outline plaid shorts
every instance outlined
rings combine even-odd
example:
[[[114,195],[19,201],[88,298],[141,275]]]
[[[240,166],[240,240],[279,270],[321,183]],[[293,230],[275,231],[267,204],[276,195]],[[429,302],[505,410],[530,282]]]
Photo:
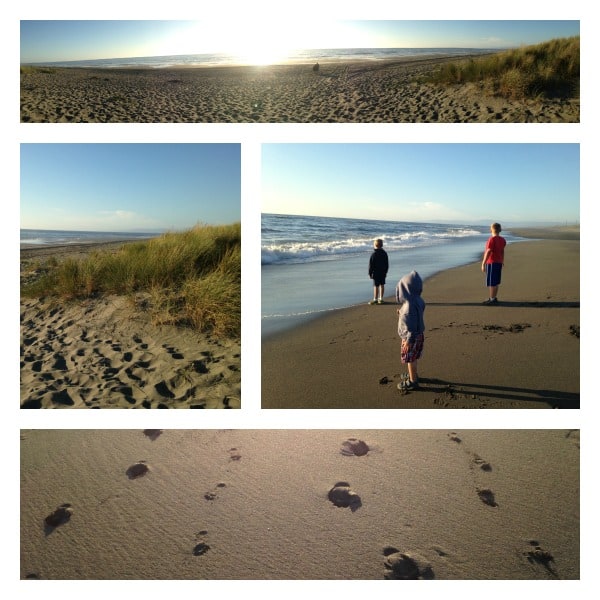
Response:
[[[401,349],[401,363],[411,363],[417,360],[421,357],[424,345],[424,334],[420,333],[411,341],[402,340]]]

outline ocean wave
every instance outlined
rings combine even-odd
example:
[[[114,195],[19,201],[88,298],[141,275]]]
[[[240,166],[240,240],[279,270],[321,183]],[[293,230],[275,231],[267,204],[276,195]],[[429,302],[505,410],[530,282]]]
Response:
[[[299,263],[320,260],[330,260],[354,254],[365,254],[373,249],[373,237],[366,237],[335,240],[319,241],[283,241],[263,242],[261,250],[261,263],[265,265],[281,263]],[[474,236],[481,236],[482,232],[469,228],[456,228],[436,232],[420,230],[380,236],[384,242],[384,249],[390,252],[409,249],[434,246],[454,239],[458,240]]]

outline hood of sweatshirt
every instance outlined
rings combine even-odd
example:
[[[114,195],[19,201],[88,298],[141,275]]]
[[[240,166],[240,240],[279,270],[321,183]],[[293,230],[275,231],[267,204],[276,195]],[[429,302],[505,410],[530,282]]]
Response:
[[[396,296],[397,302],[401,303],[409,301],[421,296],[423,288],[423,282],[418,272],[414,271],[404,276],[398,283],[396,291]]]

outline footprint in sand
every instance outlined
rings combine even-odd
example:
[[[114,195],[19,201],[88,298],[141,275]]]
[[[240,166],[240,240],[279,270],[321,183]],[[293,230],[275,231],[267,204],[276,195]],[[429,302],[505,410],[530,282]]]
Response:
[[[148,466],[147,466],[143,460],[139,462],[132,465],[127,469],[126,474],[129,479],[135,479],[143,476],[147,474],[149,470]]]
[[[230,461],[237,461],[241,460],[242,456],[240,452],[237,448],[231,448],[229,451],[229,457]]]
[[[204,495],[205,500],[209,501],[213,501],[214,500],[218,497],[218,493],[217,493],[219,488],[225,488],[226,484],[224,482],[220,482],[216,484],[215,489],[206,492]]]
[[[362,506],[361,500],[358,494],[351,490],[349,482],[338,482],[328,491],[328,498],[336,507],[349,508],[353,512]]]
[[[477,493],[482,502],[492,507],[498,507],[498,504],[496,503],[494,493],[489,489],[477,489]]]
[[[391,580],[415,580],[434,579],[435,577],[431,565],[422,558],[414,554],[401,552],[394,547],[388,546],[383,549],[383,553],[385,557],[384,564],[384,578]]]
[[[363,441],[355,438],[350,438],[342,443],[341,453],[346,456],[363,456],[367,454],[370,449],[368,445]]]
[[[166,351],[170,354],[172,358],[179,360],[184,359],[184,355],[177,351],[174,347],[165,345],[161,346],[166,349]]]
[[[152,441],[154,441],[162,434],[163,430],[159,429],[145,429],[142,433]]]
[[[52,531],[57,527],[66,523],[70,520],[73,511],[70,503],[64,503],[57,508],[54,512],[47,516],[44,520],[45,526],[48,534]]]
[[[541,547],[538,541],[534,540],[529,540],[530,549],[522,553],[531,564],[537,564],[542,566],[552,574],[558,576],[556,569],[553,565],[554,561],[553,555],[548,551]]]

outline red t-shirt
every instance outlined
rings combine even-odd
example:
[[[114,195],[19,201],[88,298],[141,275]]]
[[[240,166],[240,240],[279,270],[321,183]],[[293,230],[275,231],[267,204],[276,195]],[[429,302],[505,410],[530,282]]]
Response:
[[[488,240],[486,244],[486,250],[490,249],[490,253],[486,261],[486,264],[499,263],[504,263],[504,249],[506,245],[506,241],[502,236],[496,235],[498,236],[491,236]]]

